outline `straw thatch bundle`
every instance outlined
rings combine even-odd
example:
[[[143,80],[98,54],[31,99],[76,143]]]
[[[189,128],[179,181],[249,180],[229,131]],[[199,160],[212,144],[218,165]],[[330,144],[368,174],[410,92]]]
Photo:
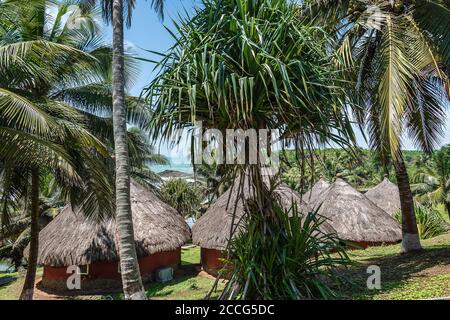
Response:
[[[192,235],[193,243],[207,249],[225,250],[230,236],[230,229],[232,225],[235,230],[234,236],[239,233],[242,229],[239,225],[244,213],[243,199],[248,199],[252,198],[254,194],[253,187],[248,183],[248,179],[241,183],[239,177],[230,188],[217,199],[197,221],[192,228]],[[300,194],[293,190],[284,184],[280,184],[274,191],[275,195],[285,210],[289,210],[294,202],[296,203],[299,211],[303,213],[310,212],[311,208],[302,200]],[[336,232],[326,221],[323,225],[323,232],[334,233]],[[233,220],[233,213],[236,207],[235,215]]]
[[[397,221],[362,194],[341,179],[337,179],[324,193],[322,199],[318,199],[309,205],[319,209],[318,213],[328,218],[332,226],[337,232],[338,236],[343,240],[372,243],[389,243],[396,242],[401,240],[401,228]]]
[[[398,188],[396,184],[390,182],[386,177],[382,182],[376,186],[368,190],[364,195],[368,198],[373,202],[379,207],[388,213],[392,216],[400,209],[400,197]]]
[[[311,190],[307,192],[303,195],[303,199],[308,203],[314,203],[317,199],[321,197],[326,190],[330,187],[330,183],[329,183],[322,178],[321,177],[314,185],[311,189]]]
[[[39,237],[40,245],[38,262],[43,265],[58,267],[72,265],[83,265],[98,261],[118,261],[117,243],[114,219],[109,219],[101,223],[96,223],[86,220],[82,213],[73,211],[69,205],[61,211],[54,220],[41,231]],[[133,215],[134,233],[138,257],[146,256],[159,252],[174,250],[183,245],[190,237],[190,230],[183,218],[175,209],[163,202],[152,192],[132,181],[131,186],[131,203]]]

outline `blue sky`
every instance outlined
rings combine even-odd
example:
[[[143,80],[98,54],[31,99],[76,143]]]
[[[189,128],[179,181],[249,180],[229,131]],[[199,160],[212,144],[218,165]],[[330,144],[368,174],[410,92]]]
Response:
[[[165,18],[162,23],[152,9],[149,1],[137,0],[137,4],[133,16],[132,27],[125,32],[125,39],[126,43],[135,53],[144,58],[154,59],[156,57],[144,50],[150,50],[163,52],[169,48],[173,42],[170,34],[163,26],[173,29],[172,19],[177,20],[178,13],[183,14],[185,10],[192,12],[195,5],[195,0],[166,0],[165,5]],[[131,89],[131,94],[135,95],[139,95],[144,87],[149,84],[154,74],[152,73],[153,65],[149,63],[142,62],[140,75],[135,84]],[[447,112],[447,126],[445,132],[445,137],[442,141],[442,145],[450,142],[450,109]],[[170,155],[178,154],[181,150],[169,150],[165,147],[161,147],[161,152]],[[414,149],[413,144],[406,138],[403,144],[405,149]],[[366,145],[360,134],[357,142],[361,145],[360,146],[365,147]],[[106,30],[108,39],[110,39],[111,30],[109,26]]]
[[[166,51],[173,43],[172,37],[164,27],[173,29],[173,20],[178,20],[178,13],[184,14],[185,10],[189,12],[193,11],[195,0],[165,0],[164,20],[161,21],[151,7],[151,1],[137,0],[137,5],[133,14],[132,26],[125,31],[125,42],[130,48],[142,58],[154,59],[158,57],[145,51],[150,50],[160,52]],[[131,94],[135,95],[139,95],[144,87],[149,84],[154,75],[152,72],[154,64],[142,62],[140,75],[136,83],[131,90]]]

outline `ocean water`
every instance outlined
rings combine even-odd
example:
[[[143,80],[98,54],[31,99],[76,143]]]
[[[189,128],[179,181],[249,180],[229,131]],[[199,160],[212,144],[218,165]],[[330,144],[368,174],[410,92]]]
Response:
[[[196,221],[197,220],[191,217],[190,218],[186,218],[185,220],[187,224],[188,224],[191,229],[193,225],[194,225]]]
[[[173,170],[191,174],[192,172],[193,174],[193,168],[190,162],[186,159],[170,157],[169,159],[170,163],[169,165],[152,165],[150,166],[151,170],[157,173],[164,172],[162,171],[169,170]]]
[[[5,272],[9,270],[7,269],[9,269],[11,265],[6,261],[1,260],[0,263],[0,272]]]

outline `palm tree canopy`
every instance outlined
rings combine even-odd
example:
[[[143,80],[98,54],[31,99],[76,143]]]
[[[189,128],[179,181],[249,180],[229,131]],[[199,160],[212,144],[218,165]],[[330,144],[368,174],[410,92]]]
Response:
[[[414,184],[412,185],[414,193],[417,194],[417,200],[421,202],[429,202],[433,204],[444,203],[442,204],[450,203],[450,148],[446,146],[437,151],[433,155],[433,161],[431,166],[427,166],[415,171],[412,178]]]
[[[112,23],[113,4],[113,0],[78,0],[80,5],[83,10],[91,10],[96,7],[97,3],[99,3],[101,7],[104,20],[108,23]],[[136,0],[124,0],[124,11],[123,13],[128,27],[131,27],[132,16],[134,9],[136,5]],[[152,7],[161,19],[165,18],[164,17],[164,0],[151,0],[150,2]]]
[[[95,11],[83,10],[73,10],[71,1],[54,2],[41,0],[34,0],[29,2],[5,1],[0,4],[0,15],[5,16],[0,23],[0,131],[2,139],[0,162],[3,186],[2,203],[19,199],[27,188],[20,180],[26,178],[26,168],[33,166],[47,169],[54,174],[66,197],[72,204],[84,202],[83,212],[103,216],[113,211],[110,199],[113,195],[110,152],[113,146],[111,83],[111,47],[103,41],[101,30],[97,24]],[[158,179],[145,165],[155,162],[165,163],[166,159],[156,156],[141,132],[129,131],[129,142],[133,160],[133,171],[142,183],[151,184]],[[127,119],[130,124],[143,127],[148,121],[149,114],[142,102],[137,98],[127,97],[128,115]],[[135,77],[136,67],[134,60],[127,58],[126,68],[130,85]],[[3,222],[8,220],[6,206],[2,206]]]
[[[305,2],[303,13],[307,20],[326,25],[335,35],[335,49],[342,57],[350,78],[356,82],[356,94],[352,95],[358,98],[362,108],[357,110],[356,118],[367,123],[371,145],[383,155],[384,161],[389,157],[397,158],[405,128],[409,136],[418,147],[426,151],[432,151],[442,136],[445,120],[444,110],[448,104],[449,93],[450,31],[450,3],[441,0],[391,1],[355,1],[351,0],[329,1],[310,0]]]

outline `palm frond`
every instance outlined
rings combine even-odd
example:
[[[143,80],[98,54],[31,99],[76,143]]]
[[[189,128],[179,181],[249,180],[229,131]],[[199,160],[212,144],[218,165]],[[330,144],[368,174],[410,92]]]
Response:
[[[402,120],[406,103],[412,98],[408,95],[411,91],[410,86],[411,80],[417,72],[415,66],[409,61],[405,51],[405,44],[401,36],[406,31],[403,22],[398,18],[392,15],[386,15],[385,28],[387,29],[382,33],[379,62],[378,68],[381,68],[381,72],[378,87],[377,97],[380,107],[380,134],[381,140],[389,142],[390,151],[393,158],[397,158],[401,145],[402,130]]]
[[[13,92],[0,88],[0,125],[5,125],[22,131],[39,135],[48,135],[56,126],[55,121],[38,105],[29,100],[28,99]]]
[[[414,18],[419,26],[425,31],[424,33],[433,45],[438,51],[447,65],[450,63],[450,3],[446,0],[417,0],[413,13]]]

